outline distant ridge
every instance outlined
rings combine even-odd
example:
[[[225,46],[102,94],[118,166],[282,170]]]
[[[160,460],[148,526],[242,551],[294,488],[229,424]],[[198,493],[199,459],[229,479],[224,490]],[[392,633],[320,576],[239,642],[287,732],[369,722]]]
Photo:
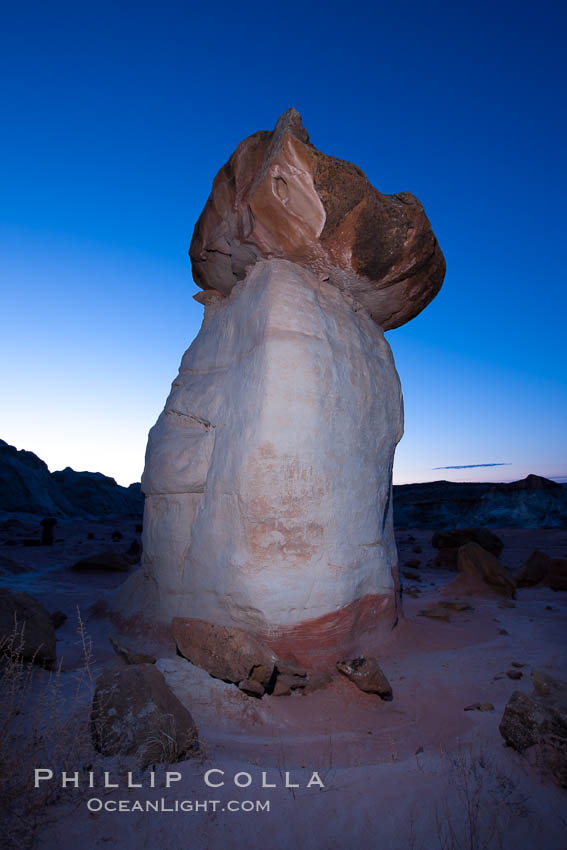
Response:
[[[422,528],[513,527],[523,528],[538,527],[557,527],[562,528],[567,526],[567,487],[555,481],[532,474],[521,480],[507,483],[459,483],[442,480],[438,481],[394,486],[394,521],[396,526]]]
[[[136,483],[127,488],[121,486],[112,478],[97,472],[77,472],[69,467],[61,471],[50,473],[46,463],[31,451],[19,450],[0,439],[0,512],[39,514],[65,517],[128,516],[140,516],[144,510],[140,484]]]

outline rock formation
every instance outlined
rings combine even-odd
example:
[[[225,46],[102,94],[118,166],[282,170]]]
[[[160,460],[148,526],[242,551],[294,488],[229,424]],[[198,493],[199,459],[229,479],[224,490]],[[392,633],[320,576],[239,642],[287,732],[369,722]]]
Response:
[[[184,356],[165,408],[149,435],[142,486],[145,497],[143,572],[130,585],[124,615],[143,608],[146,616],[170,625],[173,618],[201,619],[214,625],[244,629],[269,644],[280,657],[293,657],[313,669],[356,655],[391,629],[397,619],[397,561],[392,522],[392,466],[395,447],[403,432],[402,400],[399,381],[384,331],[411,319],[436,295],[444,276],[444,260],[420,202],[408,193],[386,197],[373,188],[358,168],[320,153],[312,146],[295,109],[282,115],[273,133],[259,132],[242,142],[214,180],[212,193],[196,226],[190,251],[195,281],[205,290],[194,297],[205,307],[202,329]]]
[[[18,651],[22,658],[50,668],[56,660],[56,639],[54,625],[48,612],[42,603],[36,598],[28,593],[16,591],[3,587],[0,591],[0,644],[10,647],[14,652]]]

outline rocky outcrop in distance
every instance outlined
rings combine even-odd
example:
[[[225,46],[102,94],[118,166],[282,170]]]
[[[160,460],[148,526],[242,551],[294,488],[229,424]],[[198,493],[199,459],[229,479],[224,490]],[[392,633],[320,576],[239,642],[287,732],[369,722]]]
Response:
[[[567,487],[542,476],[530,475],[524,479],[509,483],[459,483],[440,481],[394,486],[394,525],[399,528],[464,529],[473,527],[504,528],[549,528],[564,527],[567,520]]]
[[[143,499],[139,483],[131,484],[128,488],[118,485],[114,479],[97,472],[78,472],[68,467],[62,471],[50,472],[46,463],[31,451],[19,450],[0,439],[0,511],[28,514],[39,514],[63,517],[140,516],[143,511]]]

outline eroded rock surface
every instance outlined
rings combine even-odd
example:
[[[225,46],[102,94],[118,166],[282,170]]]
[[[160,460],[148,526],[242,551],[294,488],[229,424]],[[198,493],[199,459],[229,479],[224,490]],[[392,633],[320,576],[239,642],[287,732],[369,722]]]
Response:
[[[276,257],[290,260],[356,297],[383,329],[395,328],[417,315],[440,290],[445,271],[445,261],[420,201],[408,192],[385,196],[371,185],[361,170],[354,165],[319,152],[311,143],[297,111],[291,108],[280,118],[273,132],[261,131],[244,140],[216,176],[209,200],[197,223],[190,249],[194,279],[200,287],[227,295],[259,259]]]

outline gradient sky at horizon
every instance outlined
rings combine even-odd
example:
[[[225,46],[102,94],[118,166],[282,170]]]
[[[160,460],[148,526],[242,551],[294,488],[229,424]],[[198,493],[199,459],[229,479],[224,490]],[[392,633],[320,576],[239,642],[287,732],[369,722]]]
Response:
[[[412,191],[423,203],[448,262],[443,291],[417,319],[388,334],[404,389],[406,430],[396,455],[395,483],[430,480],[511,480],[535,473],[566,480],[565,294],[563,250],[565,225],[565,5],[478,2],[467,8],[448,3],[350,4],[330,2],[234,5],[222,1],[208,6],[186,3],[24,3],[4,8],[0,44],[2,103],[0,143],[1,439],[42,456],[52,470],[67,466],[104,472],[125,485],[140,478],[148,430],[159,415],[183,353],[199,329],[203,308],[191,299],[196,290],[187,254],[193,227],[209,193],[213,177],[241,139],[260,129],[271,129],[283,110],[296,106],[314,144],[326,153],[357,163],[381,192]]]

